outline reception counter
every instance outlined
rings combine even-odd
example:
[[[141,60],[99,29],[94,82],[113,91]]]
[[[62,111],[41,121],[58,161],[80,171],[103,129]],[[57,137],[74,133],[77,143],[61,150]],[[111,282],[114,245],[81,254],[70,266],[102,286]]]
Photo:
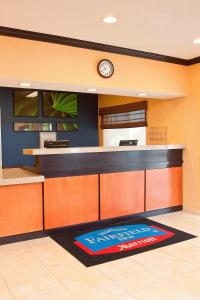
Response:
[[[104,220],[138,214],[144,214],[148,212],[157,213],[167,209],[170,211],[182,209],[182,157],[184,145],[157,145],[152,146],[134,146],[112,147],[92,147],[76,148],[54,149],[23,149],[24,155],[34,155],[36,158],[36,166],[30,170],[36,174],[45,176],[43,187],[44,229],[48,229],[96,221],[100,222]]]
[[[75,148],[47,149],[43,148],[39,149],[24,149],[23,151],[24,155],[34,155],[36,158],[36,164],[35,168],[28,169],[39,175],[43,175],[47,178],[80,175],[99,174],[112,172],[116,172],[162,168],[182,166],[182,153],[184,146],[182,145],[156,145],[152,146],[132,146],[110,147],[89,147]]]
[[[128,218],[137,215],[146,216],[174,211],[182,209],[182,163],[183,145],[163,145],[161,146],[93,147],[57,149],[23,149],[24,155],[34,155],[36,159],[35,167],[29,168],[0,169],[0,243],[10,238],[15,240],[15,236],[20,239],[24,239],[24,235],[44,234],[45,230],[91,222],[102,222],[114,218]]]
[[[42,211],[43,207],[43,202],[42,195],[44,176],[38,175],[27,171],[20,168],[10,168],[6,169],[0,169],[0,238],[3,237],[16,235],[24,233],[31,232],[39,231],[43,230],[43,215]]]
[[[31,172],[25,170],[21,168],[13,168],[1,169],[0,167],[0,186],[4,186],[17,185],[25,184],[40,183],[44,181],[44,176],[35,174]]]

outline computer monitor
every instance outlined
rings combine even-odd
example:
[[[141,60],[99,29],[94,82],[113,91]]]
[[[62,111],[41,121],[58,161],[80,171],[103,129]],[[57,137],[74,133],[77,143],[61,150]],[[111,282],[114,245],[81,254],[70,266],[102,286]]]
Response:
[[[120,146],[136,146],[138,144],[138,140],[120,140],[119,145]]]

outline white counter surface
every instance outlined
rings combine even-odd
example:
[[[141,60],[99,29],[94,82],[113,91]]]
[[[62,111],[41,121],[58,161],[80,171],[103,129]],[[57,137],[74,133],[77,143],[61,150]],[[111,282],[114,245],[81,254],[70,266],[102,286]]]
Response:
[[[9,168],[7,169],[0,169],[0,186],[10,185],[21,184],[33,183],[42,182],[44,181],[44,176],[37,175],[28,171],[24,170],[20,168]]]
[[[140,151],[151,150],[155,150],[176,149],[185,149],[184,145],[180,144],[170,144],[168,145],[156,145],[136,146],[120,146],[114,147],[79,147],[59,148],[50,148],[52,149],[47,148],[25,149],[23,150],[23,154],[28,155],[45,155],[62,154],[83,153],[88,153],[107,152],[128,151],[135,151],[142,150]]]

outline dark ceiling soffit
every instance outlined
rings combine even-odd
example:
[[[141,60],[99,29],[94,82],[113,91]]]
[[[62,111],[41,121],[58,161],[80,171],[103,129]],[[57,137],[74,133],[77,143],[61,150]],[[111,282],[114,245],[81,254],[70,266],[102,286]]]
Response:
[[[185,59],[168,56],[153,53],[142,51],[131,49],[120,47],[104,44],[75,39],[61,36],[54,35],[35,32],[18,29],[0,26],[0,35],[6,36],[26,39],[39,41],[51,43],[60,44],[75,47],[112,53],[130,56],[159,61],[188,66],[193,64],[200,63],[200,56],[189,60]]]

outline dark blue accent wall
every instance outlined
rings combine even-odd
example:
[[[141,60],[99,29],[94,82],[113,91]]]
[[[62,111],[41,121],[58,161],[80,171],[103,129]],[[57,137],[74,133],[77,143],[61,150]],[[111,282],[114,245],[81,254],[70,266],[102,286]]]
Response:
[[[25,156],[21,153],[23,148],[39,148],[39,133],[35,132],[13,132],[13,122],[50,122],[56,124],[56,122],[71,121],[77,122],[79,126],[79,131],[65,133],[63,132],[57,133],[57,139],[70,139],[70,147],[98,146],[98,96],[93,94],[84,94],[82,93],[78,94],[78,117],[73,119],[71,118],[46,118],[42,117],[42,91],[39,92],[39,103],[40,113],[39,117],[13,117],[13,88],[0,88],[0,98],[1,118],[2,140],[3,167],[13,167],[25,165],[34,165],[34,158],[30,156]],[[57,129],[55,124],[53,130]]]

